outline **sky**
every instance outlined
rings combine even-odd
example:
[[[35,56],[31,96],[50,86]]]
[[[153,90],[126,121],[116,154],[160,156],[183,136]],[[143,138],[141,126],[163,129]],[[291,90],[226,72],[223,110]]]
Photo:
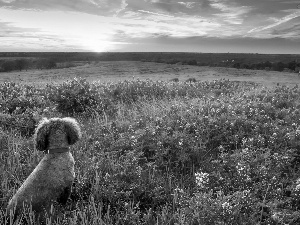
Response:
[[[300,0],[168,0],[0,0],[0,52],[29,52],[33,51],[70,52],[86,51],[99,52],[185,52],[222,53],[226,52],[235,53],[296,54],[300,54]]]

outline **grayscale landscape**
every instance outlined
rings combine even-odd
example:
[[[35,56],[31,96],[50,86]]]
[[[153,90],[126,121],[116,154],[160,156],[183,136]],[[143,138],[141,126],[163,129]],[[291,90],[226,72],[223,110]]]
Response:
[[[0,0],[0,211],[0,224],[11,225],[82,225],[94,224],[189,225],[235,225],[300,224],[300,23],[300,2],[296,0],[287,1],[275,0],[206,0],[188,1],[166,0],[54,1]]]

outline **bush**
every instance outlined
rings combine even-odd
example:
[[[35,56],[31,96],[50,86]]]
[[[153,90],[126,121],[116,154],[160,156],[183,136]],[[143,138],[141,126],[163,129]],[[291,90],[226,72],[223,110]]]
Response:
[[[179,82],[179,79],[178,78],[174,78],[169,81],[171,82]]]
[[[9,130],[13,129],[19,131],[22,135],[29,136],[33,134],[35,126],[38,121],[39,117],[37,115],[44,111],[50,103],[46,101],[44,95],[43,91],[35,88],[31,86],[23,85],[18,85],[14,83],[4,83],[0,85],[0,94],[2,98],[0,102],[0,127],[5,130]]]
[[[189,65],[197,65],[197,61],[193,59],[194,60],[190,60],[186,63]]]
[[[57,67],[56,63],[54,59],[39,59],[36,63],[36,68],[39,69],[52,69]]]
[[[1,70],[4,72],[10,72],[16,69],[16,65],[14,61],[5,61],[1,66]]]
[[[89,83],[83,79],[75,79],[71,81],[65,82],[58,86],[54,86],[48,85],[47,88],[48,96],[47,96],[49,100],[55,103],[57,110],[65,115],[73,115],[81,113],[88,112],[92,114],[101,114],[105,112],[110,114],[114,114],[115,110],[114,106],[112,101],[101,94],[100,90],[98,90],[97,86]]]
[[[181,61],[177,60],[178,59],[172,59],[168,61],[165,63],[170,64],[175,64]]]
[[[16,60],[15,61],[15,69],[19,70],[20,71],[24,70],[25,69],[27,70],[29,63],[29,61],[25,59],[18,59]]]
[[[189,78],[185,81],[188,82],[196,82],[197,81],[196,78]]]

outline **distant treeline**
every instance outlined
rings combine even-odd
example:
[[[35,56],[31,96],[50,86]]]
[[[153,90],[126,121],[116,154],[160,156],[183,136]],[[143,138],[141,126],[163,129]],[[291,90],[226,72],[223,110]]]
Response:
[[[33,69],[52,69],[57,67],[57,64],[55,60],[53,59],[31,59],[22,58],[18,59],[9,59],[1,60],[0,58],[0,72],[20,71],[24,70]]]
[[[257,54],[235,53],[195,53],[173,52],[106,52],[102,53],[86,52],[18,52],[0,52],[0,58],[11,59],[18,58],[55,59],[56,62],[88,61],[138,61],[142,60],[149,61],[154,61],[158,59],[164,61],[168,60],[173,59],[181,61],[185,61],[196,60],[197,62],[213,64],[228,60],[235,60],[236,62],[250,64],[259,63],[268,61],[273,62],[280,62],[287,63],[295,60],[300,62],[300,54],[297,55],[293,54]]]
[[[154,60],[154,62],[159,63],[175,64],[188,65],[218,67],[228,67],[240,69],[264,70],[271,71],[269,70],[284,72],[282,71],[289,72],[295,72],[299,73],[300,69],[300,61],[299,63],[295,60],[285,63],[280,61],[278,62],[272,62],[268,61],[256,63],[249,64],[240,62],[237,62],[240,60],[224,60],[220,62],[210,62],[212,63],[204,62],[198,62],[194,59],[190,60],[182,60],[175,59],[163,60],[160,58]],[[148,61],[146,60],[141,60],[144,61]]]
[[[21,52],[17,53],[13,52],[0,52],[0,71],[4,72],[16,70],[39,69],[48,69],[66,67],[72,66],[73,62],[83,61],[87,62],[98,61],[134,61],[153,62],[175,64],[183,64],[188,65],[230,67],[241,69],[252,69],[297,72],[299,71],[300,63],[300,55],[288,54],[257,54],[235,53],[193,53],[171,52],[108,52],[104,53],[82,52]]]

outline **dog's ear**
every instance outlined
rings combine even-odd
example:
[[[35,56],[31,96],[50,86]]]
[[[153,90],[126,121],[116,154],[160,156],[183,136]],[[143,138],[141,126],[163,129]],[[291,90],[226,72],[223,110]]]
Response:
[[[80,127],[78,123],[74,118],[66,117],[62,119],[64,121],[66,133],[67,133],[68,144],[71,145],[75,144],[81,137],[81,131]]]
[[[47,118],[43,118],[39,123],[35,131],[34,138],[34,140],[36,147],[37,150],[42,151],[46,150],[48,146],[48,139],[50,128],[49,130],[50,125],[49,127],[50,122]]]

